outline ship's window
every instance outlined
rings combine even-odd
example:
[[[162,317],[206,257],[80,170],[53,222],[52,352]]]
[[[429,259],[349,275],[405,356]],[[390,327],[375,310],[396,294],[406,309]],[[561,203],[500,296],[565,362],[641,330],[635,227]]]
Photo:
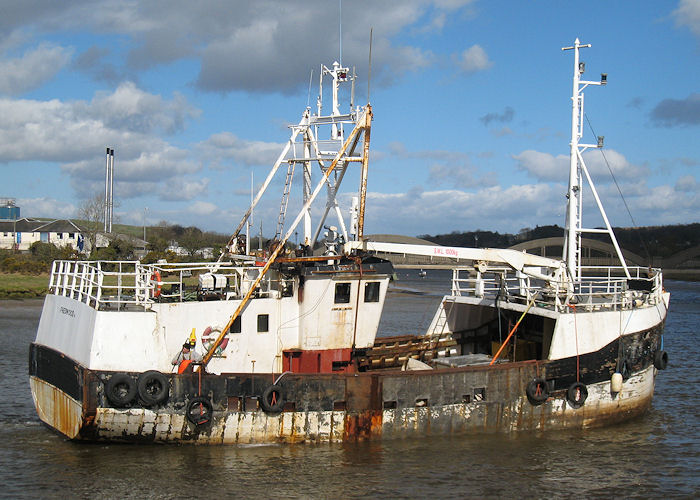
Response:
[[[369,282],[365,284],[364,299],[365,302],[379,302],[379,298],[380,282]]]
[[[335,288],[335,298],[334,303],[350,303],[350,297],[351,283],[336,283]]]
[[[257,331],[260,333],[268,332],[269,330],[269,315],[267,314],[259,314],[257,318]]]
[[[238,316],[234,321],[229,331],[231,333],[241,333],[242,329],[241,326],[241,316]]]
[[[486,401],[486,392],[485,388],[475,388],[474,391],[474,400],[475,402]]]

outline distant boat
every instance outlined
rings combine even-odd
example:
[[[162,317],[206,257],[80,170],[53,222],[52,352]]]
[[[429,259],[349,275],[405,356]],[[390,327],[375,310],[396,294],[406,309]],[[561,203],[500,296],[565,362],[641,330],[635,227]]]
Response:
[[[332,77],[333,114],[305,110],[299,124],[291,127],[291,137],[229,242],[226,255],[219,262],[157,263],[55,260],[35,342],[31,343],[29,361],[30,386],[39,419],[72,440],[220,444],[224,443],[335,442],[445,434],[582,429],[626,420],[643,413],[651,405],[656,375],[668,364],[662,337],[669,300],[659,269],[627,267],[580,153],[592,145],[580,144],[584,87],[606,83],[581,81],[578,38],[572,48],[575,54],[570,169],[564,259],[558,260],[512,250],[375,243],[362,239],[372,110],[369,104],[340,115],[337,98],[339,83],[355,80],[347,68],[322,66],[322,77]],[[450,293],[444,296],[426,333],[377,338],[377,331],[393,266],[372,252],[451,257],[466,264],[453,268]],[[610,236],[622,265],[613,267],[583,267],[580,262],[582,189],[585,174],[607,227]],[[267,250],[248,255],[249,242],[239,233],[282,164],[288,165],[278,224],[279,239]],[[360,169],[359,200],[352,205],[350,225],[343,222],[336,196],[347,167]],[[281,235],[294,168],[303,168],[303,206],[285,234]],[[330,211],[339,217],[338,233],[327,236],[326,255],[313,256],[311,251]],[[305,239],[295,254],[284,245],[301,222]],[[310,209],[320,190],[326,191],[325,212]],[[309,165],[319,165],[322,178],[313,189]],[[313,232],[312,214],[324,213]],[[320,129],[331,133],[320,139]]]

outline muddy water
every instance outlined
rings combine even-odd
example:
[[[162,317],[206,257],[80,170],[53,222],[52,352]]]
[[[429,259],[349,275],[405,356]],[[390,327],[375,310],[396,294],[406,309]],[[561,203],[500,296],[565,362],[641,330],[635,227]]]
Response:
[[[69,498],[370,498],[561,497],[618,497],[623,498],[700,497],[700,412],[698,408],[699,367],[700,283],[669,281],[666,285],[673,297],[666,327],[665,347],[670,357],[669,369],[659,375],[652,410],[640,419],[609,428],[586,431],[500,436],[435,438],[342,445],[226,447],[80,444],[67,442],[38,423],[27,382],[27,351],[39,321],[41,301],[0,302],[0,332],[5,354],[0,360],[0,498],[64,497]],[[381,328],[384,336],[425,330],[445,285],[444,274],[430,271],[426,279],[418,279],[414,272],[400,271],[395,291],[390,294]],[[416,295],[414,291],[428,291],[427,295]]]

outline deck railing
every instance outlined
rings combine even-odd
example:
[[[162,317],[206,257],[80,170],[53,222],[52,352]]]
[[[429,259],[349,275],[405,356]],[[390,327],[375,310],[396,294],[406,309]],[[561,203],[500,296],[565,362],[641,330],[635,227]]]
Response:
[[[224,300],[240,298],[254,281],[260,268],[249,263],[235,266],[231,263],[172,263],[142,264],[137,261],[82,261],[61,260],[53,262],[49,285],[50,293],[75,299],[97,309],[150,309],[156,302],[182,302],[194,300]],[[277,279],[271,275],[266,275],[260,286],[256,297],[276,297],[292,287],[291,279]],[[213,273],[226,278],[226,286],[216,286],[210,289],[199,286],[198,275]]]
[[[631,277],[627,278],[622,267],[609,266],[603,267],[585,266],[582,270],[583,278],[571,287],[559,282],[538,279],[506,267],[490,267],[482,271],[473,267],[462,267],[453,269],[452,296],[469,296],[494,300],[526,303],[536,297],[535,305],[564,313],[575,309],[588,311],[609,309],[617,310],[656,304],[662,300],[663,283],[661,270],[638,267],[628,267]]]

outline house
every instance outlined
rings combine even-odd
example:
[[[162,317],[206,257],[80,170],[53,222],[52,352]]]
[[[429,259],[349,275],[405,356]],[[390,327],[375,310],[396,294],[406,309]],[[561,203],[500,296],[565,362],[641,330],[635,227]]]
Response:
[[[61,220],[45,221],[28,218],[23,218],[15,220],[0,220],[0,249],[16,249],[22,251],[28,251],[32,243],[39,241],[53,244],[57,246],[69,246],[76,250],[82,250],[84,246],[83,230],[70,220]]]

